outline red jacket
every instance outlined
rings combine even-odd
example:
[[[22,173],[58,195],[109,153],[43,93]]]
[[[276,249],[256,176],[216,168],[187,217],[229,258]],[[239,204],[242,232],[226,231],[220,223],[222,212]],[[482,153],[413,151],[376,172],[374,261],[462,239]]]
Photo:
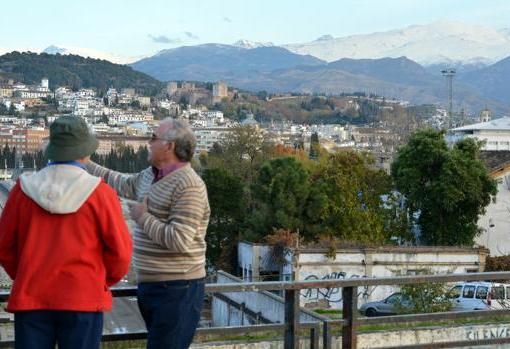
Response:
[[[132,250],[132,241],[122,214],[118,197],[113,190],[103,181],[89,175],[82,169],[68,165],[59,165],[46,168],[36,173],[34,177],[22,177],[11,191],[0,219],[0,263],[14,281],[8,303],[7,310],[11,312],[42,309],[52,310],[91,311],[111,310],[112,298],[109,287],[118,282],[128,271]],[[42,179],[31,180],[43,172]]]

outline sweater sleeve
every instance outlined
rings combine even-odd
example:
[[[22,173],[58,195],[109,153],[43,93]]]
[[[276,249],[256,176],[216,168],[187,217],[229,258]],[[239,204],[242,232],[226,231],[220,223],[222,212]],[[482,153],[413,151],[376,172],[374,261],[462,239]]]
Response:
[[[180,192],[173,205],[170,210],[169,218],[167,222],[163,222],[154,216],[147,212],[142,215],[138,222],[146,234],[156,243],[172,252],[184,253],[188,252],[191,244],[195,238],[204,215],[205,205],[207,198],[204,194],[205,188],[197,187],[187,187]]]
[[[11,191],[0,218],[0,263],[4,268],[10,278],[14,280],[16,275],[18,265],[17,250],[17,233],[19,216],[18,215],[17,202],[21,191],[19,181]]]
[[[91,174],[95,176],[103,178],[110,186],[116,190],[119,195],[128,199],[135,200],[137,199],[136,195],[136,191],[137,187],[142,175],[143,171],[138,173],[132,174],[126,174],[109,169],[91,161],[87,162],[87,171]]]
[[[129,269],[132,252],[132,240],[123,216],[119,200],[114,191],[103,183],[104,187],[104,194],[101,198],[101,205],[100,220],[102,237],[104,244],[103,260],[106,268],[107,276],[107,285],[112,286],[121,280],[127,273]]]

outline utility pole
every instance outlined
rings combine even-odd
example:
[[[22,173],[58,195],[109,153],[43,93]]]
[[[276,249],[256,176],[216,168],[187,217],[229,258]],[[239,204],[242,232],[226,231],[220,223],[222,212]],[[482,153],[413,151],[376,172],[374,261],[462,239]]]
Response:
[[[441,71],[442,75],[446,78],[447,82],[448,92],[448,117],[447,126],[446,124],[447,129],[451,128],[453,119],[453,79],[456,73],[455,69],[451,68],[448,68]]]

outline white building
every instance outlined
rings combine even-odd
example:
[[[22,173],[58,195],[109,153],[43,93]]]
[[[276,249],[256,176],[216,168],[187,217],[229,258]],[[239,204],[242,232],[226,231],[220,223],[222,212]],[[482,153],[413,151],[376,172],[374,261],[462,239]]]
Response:
[[[44,98],[49,96],[51,92],[47,91],[41,91],[33,89],[27,89],[25,90],[18,90],[14,92],[14,96],[17,97],[24,99],[29,99]]]
[[[432,247],[403,247],[389,246],[373,248],[337,248],[334,257],[328,255],[328,248],[309,248],[305,247],[298,250],[290,249],[282,258],[288,263],[281,265],[274,265],[275,258],[270,246],[263,244],[254,244],[247,242],[240,242],[238,246],[238,259],[239,273],[245,281],[252,281],[265,280],[264,277],[271,276],[284,280],[294,279],[295,281],[382,277],[393,277],[407,275],[479,272],[484,270],[488,252],[486,248]],[[309,289],[301,291],[301,304],[315,307],[319,306],[338,309],[342,307],[342,292],[338,287],[329,289]],[[360,304],[371,301],[383,299],[399,289],[395,286],[359,287],[358,294]]]
[[[120,109],[116,109],[112,113],[108,115],[109,121],[109,125],[122,125],[127,123],[138,122],[144,122],[153,121],[153,116],[150,112],[138,111],[124,111]]]
[[[95,133],[105,133],[110,131],[110,127],[104,123],[98,123],[91,125],[92,128]]]
[[[207,152],[213,147],[214,143],[219,143],[226,133],[231,131],[231,128],[225,127],[202,128],[193,128],[194,133],[197,141],[195,152],[197,155],[204,151]]]
[[[452,144],[464,138],[473,138],[487,142],[483,145],[482,150],[494,150],[499,151],[506,150],[510,150],[510,117],[503,117],[501,118],[492,120],[487,122],[483,122],[456,128],[449,130],[446,139],[448,143]]]
[[[48,90],[49,88],[49,82],[48,78],[43,78],[41,81],[41,87],[44,89]]]
[[[203,112],[203,116],[208,119],[211,119],[215,120],[216,123],[223,123],[224,121],[224,116],[223,112],[219,111],[206,111],[208,112]]]
[[[486,208],[485,214],[479,218],[478,225],[482,232],[474,241],[479,245],[488,248],[491,256],[501,256],[510,254],[510,241],[509,237],[510,229],[510,151],[491,151],[489,152],[482,152],[481,157],[489,170],[491,177],[497,181],[497,193],[495,199]]]

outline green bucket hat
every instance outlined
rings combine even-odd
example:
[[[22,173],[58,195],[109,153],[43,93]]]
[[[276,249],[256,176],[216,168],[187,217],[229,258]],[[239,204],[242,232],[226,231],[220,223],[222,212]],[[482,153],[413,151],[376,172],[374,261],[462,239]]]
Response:
[[[80,117],[65,116],[57,119],[50,125],[50,136],[49,143],[45,151],[47,158],[54,161],[73,161],[91,155],[97,149],[99,142],[90,131],[88,126],[84,119]]]

